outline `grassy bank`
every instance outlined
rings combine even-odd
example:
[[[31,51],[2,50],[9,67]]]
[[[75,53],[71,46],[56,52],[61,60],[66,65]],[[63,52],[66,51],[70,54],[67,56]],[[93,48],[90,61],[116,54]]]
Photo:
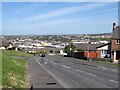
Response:
[[[0,90],[2,87],[2,52],[0,50]]]
[[[20,51],[9,51],[5,50],[3,51],[2,52],[2,87],[5,88],[24,88],[26,85],[26,62],[25,57],[31,57],[31,55],[27,53]],[[10,56],[15,56],[15,58],[14,58]],[[20,58],[17,58],[18,57]]]

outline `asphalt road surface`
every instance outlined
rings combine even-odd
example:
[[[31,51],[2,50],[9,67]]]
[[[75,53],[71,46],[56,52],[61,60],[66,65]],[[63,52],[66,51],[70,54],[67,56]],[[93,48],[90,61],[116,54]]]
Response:
[[[35,61],[41,66],[57,80],[64,88],[118,88],[118,73],[117,66],[112,67],[112,66],[107,67],[107,65],[105,66],[94,63],[89,61],[81,60],[73,58],[64,57],[60,56],[47,56],[43,58],[39,57],[37,57],[39,58]]]

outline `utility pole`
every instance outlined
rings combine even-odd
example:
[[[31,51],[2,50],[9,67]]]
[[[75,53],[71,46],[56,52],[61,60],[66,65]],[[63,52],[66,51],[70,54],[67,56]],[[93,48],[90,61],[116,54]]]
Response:
[[[89,44],[90,42],[89,37],[89,33],[88,35],[88,48],[87,59],[89,62]]]

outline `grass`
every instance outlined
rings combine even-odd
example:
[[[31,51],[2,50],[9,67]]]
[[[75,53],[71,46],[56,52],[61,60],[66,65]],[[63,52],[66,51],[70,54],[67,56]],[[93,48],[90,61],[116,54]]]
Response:
[[[2,52],[0,50],[0,90],[2,86]]]
[[[108,61],[104,61],[102,60],[100,61],[101,60],[95,62],[99,64],[104,64],[114,66],[120,66],[120,64],[113,63]]]
[[[2,88],[25,88],[26,86],[26,60],[23,59],[25,58],[11,58],[11,56],[31,57],[31,55],[27,53],[20,51],[11,51],[5,50],[3,51],[2,52]]]

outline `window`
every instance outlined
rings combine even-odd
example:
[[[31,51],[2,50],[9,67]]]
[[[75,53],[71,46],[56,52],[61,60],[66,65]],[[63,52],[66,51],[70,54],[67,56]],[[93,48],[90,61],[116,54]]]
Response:
[[[116,42],[116,44],[120,44],[120,39],[117,39]]]

